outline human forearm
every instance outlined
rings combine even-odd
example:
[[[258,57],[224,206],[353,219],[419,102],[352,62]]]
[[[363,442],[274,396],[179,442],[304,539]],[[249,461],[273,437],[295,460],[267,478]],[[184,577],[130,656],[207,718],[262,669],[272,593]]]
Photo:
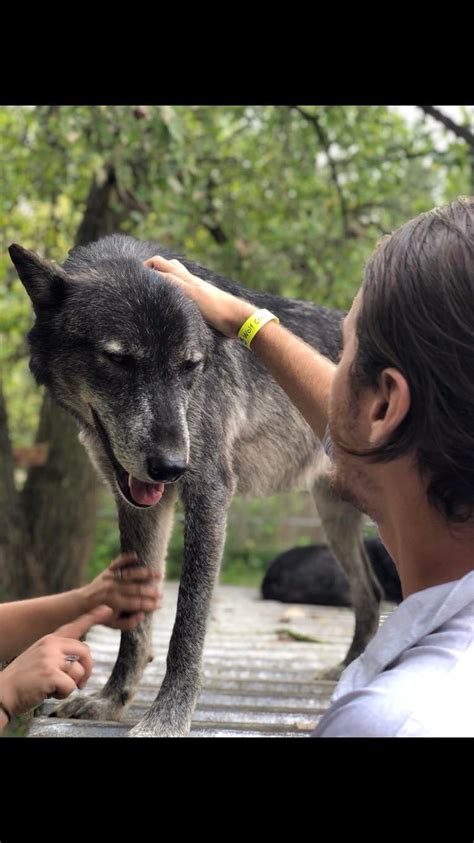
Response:
[[[157,589],[159,574],[137,563],[136,553],[120,555],[91,582],[77,589],[58,594],[0,605],[0,661],[9,660],[25,650],[35,641],[81,616],[92,611],[102,604],[114,610],[114,617],[107,620],[107,625],[122,629],[133,629],[143,618],[145,612],[151,612],[160,607],[162,595]],[[120,617],[122,612],[129,613],[127,618]]]
[[[251,352],[259,358],[306,420],[318,437],[322,440],[327,424],[330,389],[336,368],[335,364],[276,322],[269,322],[256,335],[251,344]]]
[[[320,439],[324,436],[328,420],[329,396],[336,367],[334,363],[276,321],[270,321],[259,330],[251,342],[250,352],[257,356],[297,408]],[[234,297],[224,296],[212,300],[209,310],[212,321],[230,337],[236,338],[244,322],[256,309],[254,305]],[[214,296],[214,288],[207,287],[203,292]]]
[[[73,620],[93,607],[89,605],[83,589],[77,589],[63,593],[0,605],[0,661],[7,661],[27,649],[32,643],[63,625]]]

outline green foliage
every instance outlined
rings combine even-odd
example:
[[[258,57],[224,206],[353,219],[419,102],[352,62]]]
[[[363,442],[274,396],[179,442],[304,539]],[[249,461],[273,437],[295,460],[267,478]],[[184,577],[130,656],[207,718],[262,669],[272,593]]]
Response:
[[[22,444],[35,422],[39,399],[30,399],[35,390],[23,361],[26,355],[25,337],[32,320],[29,301],[8,259],[7,245],[17,241],[61,262],[74,241],[93,176],[113,164],[118,181],[114,202],[120,213],[122,230],[143,238],[155,239],[252,287],[292,296],[306,297],[330,306],[348,307],[360,283],[363,265],[381,235],[443,198],[469,191],[469,160],[466,144],[453,137],[439,155],[421,117],[410,128],[398,112],[383,106],[306,106],[295,108],[280,106],[154,106],[138,109],[128,106],[14,106],[0,108],[1,161],[3,202],[0,211],[0,364],[5,374],[14,440]],[[27,421],[16,409],[30,406]]]

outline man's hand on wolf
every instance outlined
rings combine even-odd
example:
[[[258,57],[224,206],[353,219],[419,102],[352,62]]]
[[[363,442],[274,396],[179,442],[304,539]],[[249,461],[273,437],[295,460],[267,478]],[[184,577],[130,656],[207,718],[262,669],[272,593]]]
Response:
[[[186,294],[195,301],[206,321],[226,336],[236,338],[241,325],[255,312],[256,306],[220,289],[190,273],[182,263],[176,259],[168,261],[160,256],[154,256],[144,262],[145,266],[158,272],[166,278],[180,286]]]
[[[258,357],[303,416],[319,439],[323,439],[328,423],[329,399],[336,369],[336,364],[281,325],[273,321],[252,341],[252,350]],[[159,256],[154,256],[143,263],[179,286],[198,306],[205,320],[228,337],[236,338],[242,325],[256,310],[255,306],[214,286],[192,274],[176,259],[169,261]]]

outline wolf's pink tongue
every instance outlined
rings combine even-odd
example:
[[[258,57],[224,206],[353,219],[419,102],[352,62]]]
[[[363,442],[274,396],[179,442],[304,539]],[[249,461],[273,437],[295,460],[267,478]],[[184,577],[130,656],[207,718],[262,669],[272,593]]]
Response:
[[[164,489],[164,483],[160,482],[155,484],[147,483],[141,481],[129,475],[129,488],[132,496],[135,502],[144,505],[151,506],[157,503],[162,497]]]

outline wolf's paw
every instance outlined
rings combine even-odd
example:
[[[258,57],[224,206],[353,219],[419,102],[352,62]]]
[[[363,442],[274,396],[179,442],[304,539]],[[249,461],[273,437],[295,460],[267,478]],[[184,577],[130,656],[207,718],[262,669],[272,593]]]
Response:
[[[164,720],[154,716],[147,715],[140,721],[128,732],[127,737],[151,738],[162,737],[184,737],[188,736],[190,729],[190,725],[186,724],[182,725],[173,724]]]
[[[124,706],[97,694],[97,695],[86,696],[78,695],[61,703],[49,716],[52,717],[97,720],[102,721],[118,721],[122,719],[126,709]]]

